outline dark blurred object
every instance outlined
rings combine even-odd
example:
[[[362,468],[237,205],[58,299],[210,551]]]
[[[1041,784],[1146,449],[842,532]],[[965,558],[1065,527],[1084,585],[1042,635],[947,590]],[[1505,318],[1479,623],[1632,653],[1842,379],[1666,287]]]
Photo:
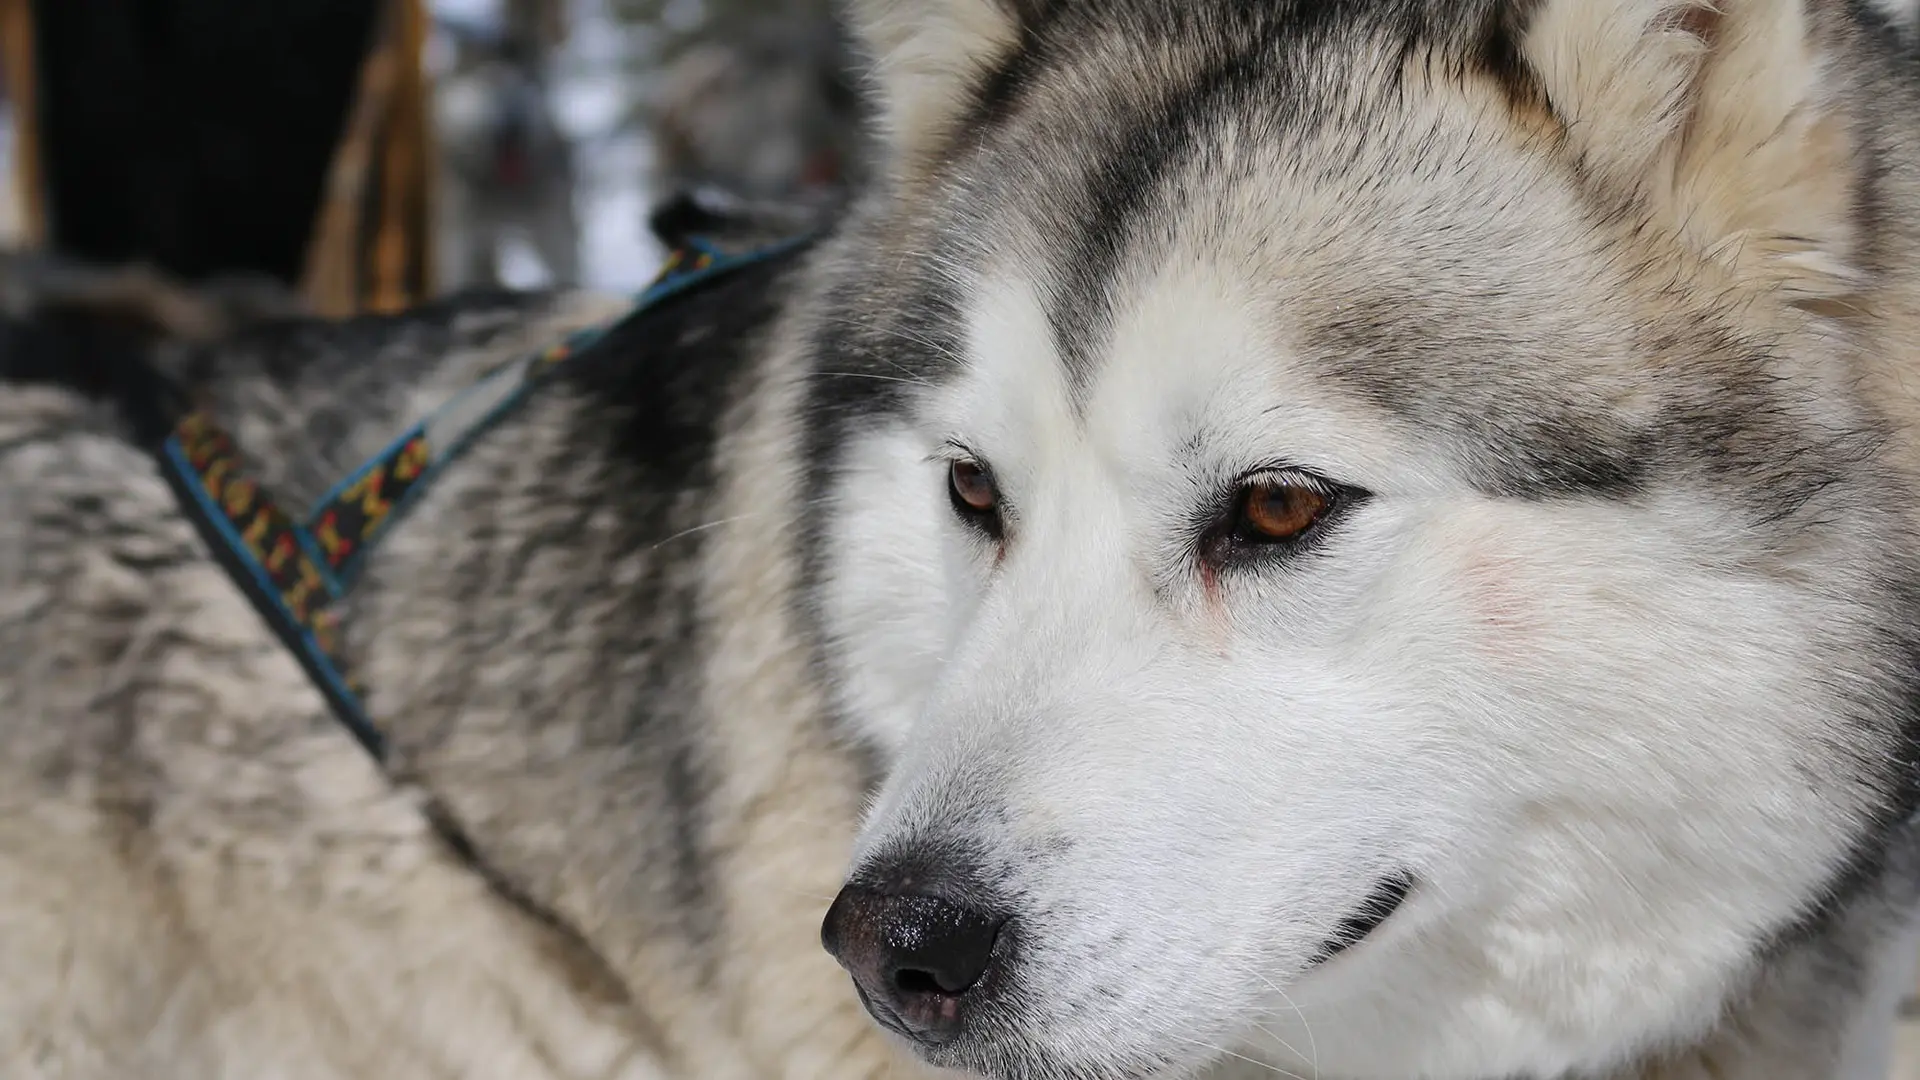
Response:
[[[260,277],[227,274],[190,285],[141,265],[105,266],[38,252],[0,252],[0,320],[18,328],[90,327],[121,340],[143,344],[167,342],[202,344],[226,338],[249,326],[297,317],[305,313],[298,297],[284,287]]]
[[[741,200],[715,188],[675,193],[652,207],[647,224],[656,238],[669,248],[681,247],[696,239],[719,242],[728,247],[748,248],[768,246],[807,234],[823,223],[817,208],[791,200],[759,201]]]
[[[4,0],[30,12],[33,68],[29,155],[39,182],[27,200],[45,207],[36,238],[56,252],[104,265],[142,263],[189,282],[232,273],[258,275],[291,288],[307,281],[309,297],[324,311],[399,306],[426,289],[426,278],[424,108],[417,63],[417,6],[410,0]],[[10,39],[9,59],[23,51]],[[20,18],[5,23],[17,37]]]
[[[99,263],[146,261],[191,281],[221,272],[253,271],[293,285],[303,272],[310,233],[381,3],[369,0],[32,0],[39,96],[39,151],[48,215],[47,240],[55,249]]]
[[[657,142],[655,189],[661,196],[707,187],[718,188],[752,200],[786,199],[806,203],[831,203],[863,180],[866,157],[862,104],[852,81],[849,44],[837,23],[825,15],[798,14],[737,24],[715,23],[708,38],[682,46],[660,78],[650,118]]]

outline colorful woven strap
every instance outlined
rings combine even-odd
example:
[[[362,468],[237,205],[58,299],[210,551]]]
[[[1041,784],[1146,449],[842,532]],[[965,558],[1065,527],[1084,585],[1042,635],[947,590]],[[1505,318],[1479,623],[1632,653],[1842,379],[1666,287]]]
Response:
[[[324,693],[339,719],[376,758],[384,757],[384,740],[339,661],[339,606],[371,546],[429,485],[434,476],[486,430],[518,406],[545,377],[565,361],[589,349],[616,326],[673,295],[732,270],[780,255],[804,242],[804,238],[735,254],[696,240],[672,252],[658,276],[617,320],[570,334],[564,341],[494,371],[397,437],[386,448],[323,496],[304,518],[294,519],[247,473],[234,441],[204,410],[184,417],[163,444],[160,457],[184,505],[222,562]]]

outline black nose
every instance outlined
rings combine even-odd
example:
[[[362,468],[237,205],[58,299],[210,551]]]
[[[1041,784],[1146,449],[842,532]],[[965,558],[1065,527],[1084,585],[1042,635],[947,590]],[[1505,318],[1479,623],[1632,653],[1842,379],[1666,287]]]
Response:
[[[837,896],[822,926],[822,945],[851,973],[864,1003],[877,1020],[899,1033],[931,1046],[951,1040],[964,1027],[966,998],[987,976],[994,962],[994,948],[1005,920],[931,895],[891,895],[850,885]]]

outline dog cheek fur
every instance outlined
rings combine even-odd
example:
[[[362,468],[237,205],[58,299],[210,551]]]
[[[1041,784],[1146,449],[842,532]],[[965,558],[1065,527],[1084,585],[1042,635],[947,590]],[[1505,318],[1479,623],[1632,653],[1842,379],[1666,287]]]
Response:
[[[834,679],[835,692],[851,729],[889,757],[898,753],[923,708],[971,593],[968,568],[955,565],[944,475],[910,427],[895,417],[850,438],[825,505],[828,563],[815,600],[832,639],[826,644],[836,672],[860,675]]]
[[[1725,571],[1716,539],[1675,534],[1653,513],[1515,506],[1490,515],[1435,546],[1453,552],[1462,570],[1433,573],[1434,609],[1459,625],[1408,630],[1403,663],[1420,670],[1418,637],[1483,644],[1470,658],[1423,657],[1436,668],[1455,665],[1460,696],[1443,711],[1454,751],[1490,753],[1484,772],[1455,796],[1481,800],[1455,853],[1437,872],[1440,893],[1464,897],[1484,935],[1469,947],[1502,973],[1486,987],[1513,1022],[1506,1045],[1534,1044],[1569,1064],[1607,1054],[1609,1041],[1694,1035],[1749,966],[1755,947],[1830,876],[1879,794],[1849,773],[1854,747],[1829,745],[1795,718],[1836,708],[1819,682],[1880,678],[1865,630],[1877,613],[1857,610],[1845,582],[1790,583]],[[1487,587],[1470,576],[1493,564],[1501,573],[1492,601],[1503,616],[1517,591],[1550,616],[1553,629],[1517,642],[1485,629]],[[1861,659],[1858,675],[1822,671],[1819,656],[1841,655],[1803,639],[1807,622],[1834,627]],[[1480,530],[1496,521],[1506,542],[1487,555]],[[1812,772],[1808,788],[1757,780]],[[1417,590],[1402,583],[1397,590],[1412,610]],[[1552,1056],[1528,1064],[1546,1070]]]
[[[1426,881],[1451,907],[1415,955],[1476,955],[1495,977],[1440,980],[1457,996],[1458,1044],[1434,1052],[1467,1075],[1499,1044],[1511,1069],[1568,1067],[1699,1033],[1750,966],[1756,945],[1822,883],[1873,793],[1849,783],[1846,754],[1812,745],[1792,716],[1833,705],[1807,694],[1811,657],[1796,628],[1804,619],[1857,628],[1863,618],[1834,593],[1715,572],[1715,542],[1698,511],[1487,504],[1479,520],[1433,524],[1377,586],[1385,608],[1355,614],[1373,629],[1365,652],[1343,654],[1336,632],[1307,643],[1277,610],[1265,632],[1243,635],[1232,670],[1186,671],[1167,663],[1129,685],[1125,743],[1150,746],[1154,768],[1129,758],[1060,777],[1061,762],[1114,750],[1097,694],[1075,695],[1075,737],[1047,748],[1025,734],[1022,775],[1053,772],[1007,799],[1019,814],[1077,792],[1045,816],[1056,822],[1078,819],[1118,777],[1152,775],[1158,790],[1182,792],[1183,804],[1157,829],[1124,799],[1111,808],[1133,824],[1110,841],[1134,846],[1079,874],[1085,880],[1127,879],[1129,894],[1151,884],[1119,869],[1130,860],[1180,879],[1206,876],[1213,893],[1186,915],[1207,939],[1306,945],[1300,927],[1333,918],[1330,897],[1359,895],[1366,884],[1331,880],[1325,867],[1375,858],[1368,837],[1397,833]],[[1504,617],[1518,595],[1553,628],[1524,642],[1486,631],[1487,585],[1470,577],[1491,564],[1503,575],[1493,600]],[[1751,781],[1808,768],[1822,772],[1817,799]],[[1281,922],[1236,930],[1232,896],[1258,897]],[[1249,832],[1226,835],[1190,823],[1233,821],[1234,809],[1208,796],[1229,789]],[[1224,994],[1210,972],[1169,993],[1176,1002]],[[1676,588],[1677,565],[1697,567],[1699,588]],[[1181,686],[1209,686],[1204,701],[1180,699]],[[1232,764],[1205,749],[1231,745]],[[1489,528],[1506,540],[1485,548]]]

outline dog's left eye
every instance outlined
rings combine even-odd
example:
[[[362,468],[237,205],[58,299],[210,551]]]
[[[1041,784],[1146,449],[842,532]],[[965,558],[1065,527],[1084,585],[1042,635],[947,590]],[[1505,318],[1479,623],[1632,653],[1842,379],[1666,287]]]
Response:
[[[1240,481],[1202,541],[1202,557],[1218,567],[1246,559],[1296,551],[1313,543],[1331,517],[1359,493],[1304,472],[1285,470],[1253,474]]]
[[[1257,542],[1274,543],[1295,540],[1312,528],[1333,508],[1334,496],[1323,487],[1284,478],[1260,478],[1248,483],[1242,490],[1239,510],[1241,539]]]

